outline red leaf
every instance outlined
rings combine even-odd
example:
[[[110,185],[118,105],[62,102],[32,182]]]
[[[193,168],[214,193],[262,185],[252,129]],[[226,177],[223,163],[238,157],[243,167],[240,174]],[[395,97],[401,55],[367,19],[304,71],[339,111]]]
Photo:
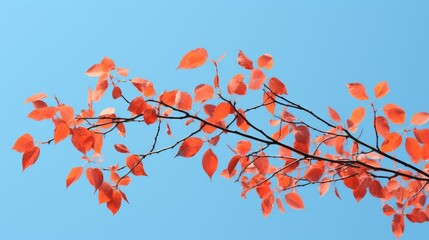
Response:
[[[70,130],[69,126],[65,122],[61,121],[56,125],[54,132],[54,140],[55,144],[56,144],[64,139],[70,134]]]
[[[208,55],[207,51],[203,48],[198,48],[193,50],[192,50],[185,54],[181,60],[179,65],[176,69],[189,69],[196,68],[202,65],[206,62]]]
[[[204,154],[202,160],[203,169],[209,177],[211,179],[218,166],[218,159],[211,149],[208,149]]]
[[[284,85],[282,81],[275,77],[271,77],[273,78],[270,78],[268,85],[272,92],[278,95],[287,94],[287,90],[285,85]]]
[[[241,156],[236,155],[234,156],[233,156],[229,162],[227,170],[230,175],[233,174],[234,171],[237,164],[241,157]]]
[[[246,69],[251,70],[253,69],[253,62],[240,50],[239,49],[238,57],[237,61],[240,66]]]
[[[336,122],[340,122],[341,120],[340,116],[339,115],[335,110],[328,106],[328,111],[330,116],[332,120]]]
[[[386,136],[386,137],[381,146],[381,151],[386,152],[391,152],[398,148],[401,145],[402,141],[402,136],[399,134],[395,132],[393,132]]]
[[[325,195],[329,189],[330,185],[330,182],[325,182],[329,180],[329,178],[325,178],[327,177],[323,178],[320,184],[319,185],[319,193],[321,197]]]
[[[112,91],[112,97],[113,99],[117,99],[117,98],[121,97],[122,93],[121,89],[117,86],[114,86],[113,90]]]
[[[147,97],[153,96],[155,93],[154,87],[152,82],[149,81],[141,78],[133,78],[131,82],[132,82],[135,87],[143,94]]]
[[[411,124],[418,125],[422,125],[429,121],[429,113],[423,112],[419,112],[415,114],[414,114],[411,120]]]
[[[176,105],[178,109],[183,110],[191,110],[192,108],[192,98],[188,93],[184,92],[178,91],[176,95],[175,102]]]
[[[212,98],[214,94],[214,90],[212,86],[205,84],[199,84],[194,90],[195,97],[194,100],[196,102],[203,102],[208,100]]]
[[[115,64],[112,59],[109,58],[105,56],[100,63],[101,67],[104,72],[109,72],[110,70],[114,70],[116,68]]]
[[[348,90],[351,95],[352,96],[360,100],[367,100],[368,98],[365,88],[362,84],[358,83],[348,83],[347,86]]]
[[[131,155],[126,158],[126,165],[131,171],[134,175],[139,176],[147,176],[147,175],[144,170],[141,157],[140,157],[136,155]]]
[[[111,211],[114,216],[120,208],[122,199],[122,195],[120,192],[113,189],[112,194],[109,201],[107,203],[107,208]]]
[[[253,90],[258,90],[264,83],[266,79],[266,77],[264,73],[259,69],[252,69],[250,77],[250,81],[248,85],[249,88]]]
[[[99,199],[99,204],[106,203],[112,198],[113,193],[114,189],[113,188],[110,184],[106,182],[102,182],[99,187],[98,190],[99,190],[98,201]]]
[[[214,110],[214,118],[217,120],[221,121],[225,119],[230,113],[231,111],[231,107],[229,103],[227,102],[222,102],[218,104]]]
[[[403,124],[405,121],[406,116],[404,110],[395,104],[386,104],[383,108],[384,112],[387,117],[392,123],[399,124]]]
[[[128,76],[129,70],[126,68],[117,68],[116,70],[117,74],[122,75],[120,76],[126,77]]]
[[[429,129],[423,129],[419,130],[415,128],[414,127],[413,131],[416,138],[419,142],[425,144],[429,144]]]
[[[27,98],[24,103],[33,102],[40,100],[47,97],[48,96],[44,93],[38,93],[36,94],[35,94]]]
[[[12,149],[16,151],[21,153],[34,146],[34,142],[33,138],[30,134],[26,133],[25,133],[17,139]]]
[[[242,140],[238,142],[237,141],[236,152],[243,156],[247,154],[250,150],[252,145],[250,141],[246,140]]]
[[[104,177],[103,178],[103,174],[100,169],[96,168],[87,168],[86,172],[86,176],[89,182],[96,190],[102,185]]]
[[[264,92],[263,97],[263,103],[266,109],[273,115],[274,115],[275,109],[275,104],[274,99],[275,101],[276,96],[270,92]]]
[[[104,70],[103,72],[102,68],[100,64],[95,64],[91,66],[86,72],[86,74],[90,77],[98,77],[104,74]]]
[[[287,205],[293,209],[299,210],[304,209],[304,204],[300,196],[297,193],[293,193],[293,192],[285,195],[285,198]]]
[[[377,133],[384,137],[385,139],[390,133],[390,128],[388,122],[386,118],[382,116],[377,116],[375,121]]]
[[[384,97],[389,91],[390,90],[388,85],[387,82],[388,81],[384,81],[377,83],[377,84],[374,89],[375,97],[378,98]]]
[[[246,93],[247,88],[244,82],[243,83],[244,77],[242,74],[237,74],[230,80],[227,87],[229,95],[230,94],[245,95]]]
[[[261,206],[264,217],[266,217],[271,213],[274,202],[274,198],[273,194],[269,194],[268,196],[264,197],[263,202],[262,200]]]
[[[96,102],[100,100],[104,94],[108,87],[107,75],[101,75],[98,81],[95,89],[93,93],[92,91],[92,98],[91,100]]]
[[[24,151],[22,159],[22,163],[23,171],[27,168],[34,164],[37,160],[39,156],[40,152],[40,148],[36,146],[33,146],[28,148]]]
[[[379,181],[374,179],[374,181],[373,179],[369,185],[369,190],[370,194],[374,196],[375,197],[380,198],[384,198],[384,193],[383,188],[380,183]]]
[[[115,144],[114,146],[115,150],[121,153],[130,153],[128,149],[125,145],[121,144]]]
[[[389,216],[393,215],[396,211],[388,204],[384,204],[383,207],[383,213],[388,216]]]
[[[398,238],[400,238],[402,236],[404,229],[404,219],[403,215],[399,214],[395,214],[392,221],[392,231],[394,235]]]
[[[81,166],[73,168],[72,168],[68,175],[66,179],[66,188],[67,188],[72,184],[78,180],[80,178],[83,171],[83,167]]]
[[[258,65],[260,68],[264,68],[268,70],[270,70],[272,67],[274,62],[272,56],[269,54],[264,54],[258,58]]]
[[[340,196],[337,188],[335,186],[334,191],[334,192],[338,199],[342,200]]]
[[[324,172],[324,169],[318,165],[316,164],[314,164],[310,166],[305,173],[304,178],[312,182],[317,182],[322,176]]]
[[[176,102],[176,97],[178,90],[172,90],[174,91],[170,91],[162,93],[160,97],[160,101],[165,104],[169,106],[174,106]]]
[[[269,166],[269,162],[268,157],[266,157],[265,153],[261,152],[258,156],[254,156],[253,159],[253,163],[261,175],[262,174],[267,174],[267,173]]]
[[[147,125],[149,125],[155,123],[158,119],[157,113],[156,110],[151,107],[150,108],[145,110],[143,116],[144,114],[144,120]]]
[[[405,147],[407,152],[410,156],[413,163],[418,164],[420,160],[421,156],[421,148],[419,143],[416,139],[411,137],[407,137],[405,143]]]
[[[285,210],[283,204],[281,200],[282,199],[278,197],[276,200],[277,205],[280,212],[285,213]]]
[[[143,114],[146,109],[150,108],[150,105],[146,103],[142,96],[141,96],[134,98],[130,103],[130,104],[127,110],[131,112],[136,115],[138,115]]]
[[[55,107],[50,106],[52,107],[48,107],[40,108],[36,109],[29,113],[27,117],[32,119],[36,121],[42,121],[40,120],[50,119],[54,117],[58,109]]]
[[[93,146],[94,142],[93,132],[83,127],[79,127],[71,130],[72,137],[71,140],[76,149],[84,154],[90,150]]]
[[[365,116],[365,108],[363,107],[356,107],[351,114],[350,119],[353,123],[354,125],[352,126],[356,126],[359,125],[364,118]]]
[[[196,137],[192,137],[188,138],[182,143],[176,156],[182,156],[186,158],[188,158],[192,157],[198,153],[198,152],[201,148],[204,142],[200,138]]]
[[[243,110],[242,109],[238,109],[236,125],[244,132],[248,132],[247,131],[250,127],[246,120],[246,116]]]

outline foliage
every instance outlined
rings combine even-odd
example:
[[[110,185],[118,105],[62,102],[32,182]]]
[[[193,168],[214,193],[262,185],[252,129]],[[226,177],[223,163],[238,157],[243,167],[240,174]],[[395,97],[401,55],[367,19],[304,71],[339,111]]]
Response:
[[[268,216],[275,204],[281,212],[285,212],[283,203],[293,209],[304,209],[304,202],[298,192],[301,187],[317,184],[320,196],[325,195],[333,184],[335,196],[341,199],[336,184],[340,182],[350,189],[357,202],[367,196],[372,196],[381,200],[383,213],[392,217],[392,231],[398,239],[404,231],[404,219],[421,223],[429,220],[429,207],[426,203],[429,178],[429,164],[424,164],[429,158],[429,129],[419,127],[429,121],[429,112],[416,112],[411,118],[409,127],[405,127],[406,113],[404,109],[393,103],[386,104],[380,109],[375,106],[375,100],[384,97],[390,90],[385,80],[376,84],[373,90],[374,101],[370,101],[365,85],[358,83],[348,83],[347,88],[351,96],[367,103],[366,107],[359,106],[351,110],[350,117],[344,117],[331,107],[327,107],[327,113],[330,119],[326,119],[289,99],[286,85],[276,77],[267,77],[266,72],[272,68],[274,62],[271,55],[265,54],[258,58],[256,69],[252,60],[239,50],[237,62],[247,74],[239,73],[231,78],[225,87],[219,79],[218,66],[223,56],[216,61],[210,60],[215,69],[213,84],[198,84],[191,93],[175,89],[157,94],[152,82],[139,77],[128,79],[129,69],[116,67],[115,63],[107,57],[87,70],[86,75],[98,78],[95,88],[88,91],[88,107],[77,114],[74,108],[61,102],[56,97],[54,106],[45,102],[46,94],[38,93],[25,100],[35,107],[27,116],[35,121],[50,120],[54,126],[52,139],[37,143],[28,132],[18,138],[12,149],[22,154],[22,166],[23,170],[34,164],[39,157],[41,145],[53,143],[57,144],[69,138],[75,149],[83,154],[85,165],[72,168],[66,179],[67,188],[79,179],[85,170],[86,178],[98,194],[99,204],[106,203],[107,208],[114,214],[120,209],[123,200],[129,202],[122,188],[130,184],[134,176],[146,176],[143,161],[150,156],[177,148],[176,157],[191,158],[202,152],[202,167],[210,179],[217,171],[224,177],[242,183],[242,197],[254,189],[260,198],[263,216]],[[113,146],[116,151],[124,155],[123,160],[109,166],[101,161],[104,139],[116,130],[120,136],[126,138],[126,129],[130,123],[138,123],[143,127],[154,128],[154,133],[149,151],[142,153],[131,152],[126,145],[118,143]],[[207,62],[208,54],[204,48],[198,48],[187,53],[180,62],[178,69],[191,69],[199,67]],[[114,108],[106,108],[97,114],[92,105],[103,98],[110,87],[113,100],[121,101],[129,113],[123,116],[116,114]],[[218,170],[219,160],[215,151],[222,139],[233,136],[238,137],[235,146],[227,146],[231,152],[231,158],[222,171]],[[175,121],[194,128],[169,146],[160,146],[159,140],[163,132],[172,137],[174,132],[170,124]],[[358,131],[365,117],[371,118],[374,143],[365,142]],[[260,94],[261,99],[258,105],[245,107],[239,104],[251,90]],[[248,117],[255,114],[269,116],[269,122],[262,128],[258,127],[255,119]],[[140,92],[132,99],[121,90],[131,85]],[[403,159],[396,157],[395,153],[404,148],[408,155]]]

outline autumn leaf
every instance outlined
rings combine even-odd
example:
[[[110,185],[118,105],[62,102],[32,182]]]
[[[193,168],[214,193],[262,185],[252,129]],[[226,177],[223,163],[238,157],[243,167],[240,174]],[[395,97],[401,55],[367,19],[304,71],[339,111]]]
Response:
[[[103,174],[100,169],[96,168],[87,168],[86,172],[86,176],[89,182],[96,190],[102,185],[104,177],[103,178]]]
[[[246,69],[251,70],[253,69],[253,62],[240,50],[239,49],[238,57],[237,61],[240,66]]]
[[[66,188],[67,188],[72,184],[78,180],[81,176],[83,171],[83,167],[81,166],[73,168],[72,168],[68,175],[66,179]]]
[[[229,82],[227,88],[229,94],[246,95],[246,92],[247,88],[244,82],[243,83],[244,77],[242,74],[236,74]]]
[[[40,152],[40,148],[37,146],[33,146],[28,148],[24,151],[22,158],[22,165],[23,171],[27,168],[34,164],[37,160],[39,156]]]
[[[385,96],[389,91],[390,90],[388,85],[387,82],[388,81],[384,81],[377,83],[377,84],[374,89],[374,93],[376,98],[381,98]]]
[[[112,213],[114,215],[117,213],[121,206],[122,196],[122,194],[118,191],[114,189],[113,190],[111,196],[109,199],[109,201],[107,203],[107,207]]]
[[[292,192],[285,195],[285,198],[287,205],[293,209],[299,210],[304,209],[304,204],[301,198],[297,193]]]
[[[212,86],[205,84],[201,84],[197,86],[196,86],[194,90],[195,97],[194,100],[196,102],[204,102],[212,98],[214,94],[214,90]]]
[[[395,150],[401,145],[402,141],[402,136],[399,134],[395,132],[393,132],[386,136],[386,137],[381,146],[381,150],[384,152],[391,152]]]
[[[397,105],[395,104],[386,104],[383,108],[385,114],[390,121],[395,124],[403,124],[405,121],[406,114],[405,116],[405,111]]]
[[[243,156],[245,156],[250,150],[252,145],[250,141],[246,140],[242,140],[237,142],[236,151],[239,154]]]
[[[138,155],[131,155],[126,158],[126,165],[131,171],[135,176],[147,176],[143,167],[142,160]]]
[[[258,58],[258,62],[257,62],[259,67],[262,68],[266,68],[264,69],[270,70],[272,67],[274,63],[272,56],[269,54],[264,54]]]
[[[176,69],[189,69],[196,68],[202,65],[207,61],[208,55],[207,51],[203,48],[198,48],[193,50],[192,50],[185,54],[181,60],[179,65]]]
[[[116,99],[122,96],[122,92],[120,88],[118,86],[114,86],[113,90],[112,91],[112,98],[115,99]]]
[[[119,68],[119,66],[116,70],[117,74],[121,75],[123,77],[127,77],[129,73],[129,70],[126,68]]]
[[[68,125],[68,124],[64,123],[66,122],[61,121],[57,124],[55,124],[56,126],[54,132],[54,141],[56,145],[58,143],[67,137],[70,133],[70,129]]]
[[[218,159],[217,157],[211,149],[208,149],[204,154],[202,160],[203,169],[209,177],[211,180],[212,178],[212,177],[217,168],[218,164]]]
[[[332,120],[336,122],[340,122],[341,120],[341,119],[338,113],[332,108],[328,106],[328,112]]]
[[[272,92],[278,95],[281,95],[286,94],[287,96],[287,91],[286,87],[283,82],[278,79],[279,78],[273,77],[269,80],[268,86]]]
[[[156,93],[152,82],[149,81],[141,78],[133,78],[131,81],[138,91],[140,91],[144,96],[149,97],[153,96]]]
[[[412,162],[416,164],[418,164],[420,160],[421,156],[421,148],[419,143],[416,139],[411,137],[407,137],[405,143],[405,148],[410,157]]]
[[[38,94],[34,94],[26,99],[24,103],[33,102],[35,102],[47,97],[48,96],[44,93],[36,93]]]
[[[362,84],[358,83],[350,83],[348,84],[347,85],[348,90],[350,94],[350,95],[360,100],[367,100],[368,98],[365,88]]]
[[[324,169],[318,165],[314,164],[307,169],[304,175],[304,178],[312,182],[317,182],[322,176],[324,172]]]
[[[429,121],[429,113],[425,112],[419,112],[415,114],[414,114],[412,118],[411,119],[411,124],[416,125],[422,125]]]
[[[11,148],[14,150],[21,153],[25,152],[26,150],[34,146],[34,140],[32,136],[30,134],[26,133],[25,133],[17,139],[13,147]]]
[[[394,235],[398,238],[400,238],[402,236],[404,229],[404,218],[402,214],[394,214],[394,216],[392,222],[392,231]]]
[[[188,138],[184,141],[183,142],[179,148],[179,150],[176,155],[176,157],[178,156],[182,156],[186,158],[188,158],[192,157],[198,153],[198,152],[201,148],[204,142],[199,138],[197,137],[191,137],[189,138]]]
[[[121,144],[115,144],[114,146],[115,150],[121,153],[130,153],[128,149],[125,145]]]
[[[391,216],[391,215],[395,214],[396,211],[388,204],[384,204],[382,209],[384,214],[387,216]]]
[[[192,109],[192,98],[188,93],[179,91],[176,94],[175,103],[178,109],[182,110],[186,110],[187,111]]]
[[[248,85],[249,88],[253,90],[258,90],[264,83],[266,79],[266,77],[264,73],[259,69],[252,69],[250,77],[250,81]]]

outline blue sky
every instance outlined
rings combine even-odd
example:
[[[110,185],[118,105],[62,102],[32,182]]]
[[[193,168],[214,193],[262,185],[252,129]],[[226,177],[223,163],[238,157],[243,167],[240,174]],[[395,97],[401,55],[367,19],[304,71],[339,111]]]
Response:
[[[3,171],[0,177],[3,187],[0,203],[0,236],[4,239],[77,239],[145,238],[150,239],[254,239],[260,238],[341,239],[394,239],[390,229],[391,218],[382,215],[380,201],[369,197],[356,204],[349,189],[340,188],[343,200],[337,200],[332,191],[320,199],[316,187],[300,190],[306,205],[303,211],[286,210],[286,215],[275,211],[264,219],[260,210],[260,203],[253,193],[245,200],[240,197],[240,186],[216,175],[211,183],[205,175],[199,159],[173,158],[175,151],[160,156],[145,165],[150,177],[137,179],[125,190],[130,200],[131,205],[124,205],[115,217],[103,206],[99,206],[88,183],[82,179],[66,190],[64,182],[69,169],[80,164],[80,155],[65,143],[55,146],[44,146],[40,158],[35,166],[22,173],[20,155],[10,150],[16,138],[29,131],[41,141],[51,136],[49,123],[34,123],[25,117],[31,108],[21,103],[35,92],[44,92],[80,109],[85,107],[87,86],[95,86],[95,80],[85,76],[84,71],[105,56],[111,57],[118,65],[130,68],[132,76],[140,76],[153,81],[159,92],[166,88],[178,88],[191,89],[200,82],[211,82],[213,75],[209,65],[194,71],[175,71],[182,55],[191,49],[204,46],[211,57],[216,58],[226,52],[221,69],[224,82],[240,70],[235,64],[238,48],[254,59],[264,53],[272,53],[276,64],[271,72],[285,82],[291,97],[296,101],[324,115],[328,104],[347,117],[351,108],[361,104],[348,95],[345,84],[349,82],[360,82],[372,88],[378,81],[387,80],[392,90],[384,101],[398,103],[411,114],[418,111],[429,111],[427,104],[428,78],[427,68],[429,52],[427,26],[429,15],[429,4],[425,1],[267,1],[179,1],[0,1],[0,63],[2,91],[0,104],[4,113],[2,118],[0,148]],[[428,224],[411,224],[407,222],[403,239],[422,239]],[[136,133],[129,140],[135,143],[144,142],[145,138]],[[219,153],[221,167],[225,167],[229,158],[222,159]],[[114,156],[114,149],[109,149],[105,154]]]

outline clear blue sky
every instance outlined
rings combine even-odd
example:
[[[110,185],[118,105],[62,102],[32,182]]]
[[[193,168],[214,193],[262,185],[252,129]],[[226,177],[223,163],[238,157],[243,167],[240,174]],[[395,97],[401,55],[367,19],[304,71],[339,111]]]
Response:
[[[29,131],[41,140],[49,138],[49,124],[39,124],[25,118],[31,107],[23,104],[24,99],[36,92],[45,92],[51,96],[56,95],[64,102],[71,103],[79,109],[85,107],[87,87],[95,85],[95,79],[86,78],[84,71],[104,56],[112,57],[119,66],[130,67],[132,76],[141,76],[154,82],[158,89],[178,87],[191,88],[201,81],[212,81],[212,71],[175,71],[182,54],[191,49],[204,46],[214,59],[226,52],[222,70],[225,81],[240,69],[228,69],[235,61],[238,48],[254,59],[265,52],[274,55],[275,63],[272,73],[284,80],[293,99],[325,115],[328,104],[347,116],[351,107],[361,104],[349,97],[345,87],[347,82],[361,82],[371,87],[381,80],[388,80],[391,90],[385,101],[397,102],[411,113],[429,110],[427,103],[429,50],[428,41],[429,4],[425,1],[263,1],[135,1],[0,1],[0,33],[1,107],[2,111],[0,147],[2,172],[0,180],[3,184],[0,200],[0,238],[5,239],[216,239],[336,239],[394,239],[390,229],[391,218],[382,215],[380,201],[369,197],[356,204],[349,189],[340,188],[343,200],[336,199],[331,189],[325,197],[319,198],[316,187],[301,191],[307,207],[302,211],[287,209],[286,215],[275,211],[265,220],[261,213],[259,200],[252,193],[246,201],[240,198],[240,186],[216,175],[211,183],[205,175],[199,159],[172,158],[174,151],[153,159],[146,166],[151,177],[136,180],[126,189],[131,205],[124,205],[115,217],[103,206],[97,205],[97,199],[85,179],[80,180],[66,191],[64,182],[69,169],[80,164],[80,155],[67,144],[43,147],[41,156],[36,165],[22,173],[20,155],[10,150],[16,138]],[[427,233],[427,224],[411,224],[407,222],[403,239],[422,239]],[[144,137],[133,137],[135,142],[144,142]],[[226,167],[228,159],[221,159],[221,166]],[[114,152],[106,149],[106,158]]]

